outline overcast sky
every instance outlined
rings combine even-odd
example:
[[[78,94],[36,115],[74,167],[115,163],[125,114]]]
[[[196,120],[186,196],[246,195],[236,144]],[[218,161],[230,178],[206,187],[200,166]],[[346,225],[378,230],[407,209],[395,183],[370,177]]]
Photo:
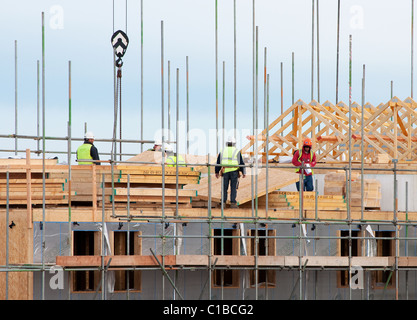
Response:
[[[122,139],[140,139],[141,125],[141,45],[141,0],[128,0],[126,17],[126,0],[73,0],[19,0],[7,2],[0,12],[0,25],[2,29],[0,104],[3,116],[0,122],[1,134],[14,134],[15,127],[15,39],[17,43],[18,134],[37,135],[37,61],[42,65],[42,11],[45,15],[45,136],[67,137],[68,108],[68,62],[72,64],[72,137],[83,137],[85,124],[99,138],[111,139],[113,135],[114,108],[113,53],[110,41],[113,31],[121,29],[127,33],[130,43],[123,60],[122,75]],[[185,129],[186,111],[186,56],[189,61],[189,102],[190,128],[193,132],[191,154],[216,153],[215,143],[207,137],[216,129],[215,0],[143,0],[143,60],[144,140],[155,140],[161,127],[161,20],[164,25],[164,95],[165,127],[168,126],[168,101],[171,106],[171,128],[175,134],[176,103],[176,70],[179,69],[179,117]],[[349,35],[353,35],[352,100],[360,103],[362,95],[361,84],[363,64],[366,68],[366,101],[376,105],[390,100],[392,80],[395,95],[402,99],[411,96],[411,0],[343,0],[341,7],[340,36],[339,100],[349,104]],[[258,54],[258,85],[259,126],[263,127],[265,47],[267,52],[267,72],[270,77],[270,123],[279,116],[281,111],[280,85],[280,64],[283,63],[284,110],[291,106],[291,57],[293,51],[295,58],[295,101],[301,99],[308,103],[311,99],[312,0],[281,1],[277,0],[255,0],[255,23],[259,31]],[[237,88],[237,126],[242,134],[238,136],[241,147],[248,142],[239,138],[252,130],[253,87],[252,0],[236,0]],[[225,64],[225,130],[233,129],[234,91],[233,87],[234,53],[233,0],[218,0],[218,126],[222,129],[223,91],[223,60]],[[320,102],[336,102],[337,0],[319,0],[319,48]],[[314,99],[318,100],[317,73],[317,47],[314,49]],[[57,143],[47,142],[47,149],[67,151],[67,142]],[[35,142],[19,140],[18,149],[36,149]],[[2,149],[14,149],[14,140],[2,138]],[[123,149],[127,152],[140,153],[140,146],[129,144]],[[110,152],[111,144],[97,142],[100,152]],[[168,98],[168,61],[170,61],[170,95]],[[185,147],[185,138],[181,130],[180,151]],[[80,143],[73,143],[73,152]],[[66,155],[60,155],[60,160],[66,160]]]

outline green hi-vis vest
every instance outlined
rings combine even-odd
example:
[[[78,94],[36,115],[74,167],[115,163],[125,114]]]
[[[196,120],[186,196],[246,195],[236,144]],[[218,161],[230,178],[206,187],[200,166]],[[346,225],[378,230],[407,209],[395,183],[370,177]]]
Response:
[[[227,147],[222,150],[221,157],[221,164],[222,166],[227,165],[239,165],[238,156],[239,152],[236,147]],[[224,173],[235,171],[239,169],[239,167],[231,167],[227,166],[229,167],[224,167]]]
[[[299,152],[298,161],[301,162],[302,152],[302,150],[299,150]],[[310,154],[311,158],[310,160],[312,163],[313,159],[313,152],[310,151]],[[297,173],[301,172],[300,171],[300,168],[298,168],[294,171]],[[313,174],[313,170],[310,168],[312,174]],[[306,170],[308,169],[303,169]]]
[[[176,156],[172,155],[173,156],[168,156],[166,161],[167,167],[175,167],[176,165],[177,160],[178,162],[178,166],[185,166],[185,161],[181,155],[178,156],[178,161]]]
[[[90,152],[92,145],[88,143],[83,143],[77,150],[77,159],[85,160],[86,159],[93,159],[90,153]],[[93,162],[78,162],[78,164],[82,165],[86,165],[93,164]]]

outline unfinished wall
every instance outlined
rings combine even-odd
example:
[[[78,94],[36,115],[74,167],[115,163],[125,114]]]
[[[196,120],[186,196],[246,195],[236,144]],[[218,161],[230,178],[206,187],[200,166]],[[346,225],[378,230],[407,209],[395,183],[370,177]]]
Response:
[[[237,270],[238,278],[236,283],[231,286],[214,286],[213,281],[214,273],[210,273],[206,267],[184,268],[169,270],[168,274],[175,284],[184,299],[300,299],[300,274],[302,283],[302,299],[349,299],[351,294],[352,299],[395,299],[395,290],[392,286],[376,288],[373,284],[374,270],[364,271],[364,289],[351,290],[347,287],[340,287],[338,272],[343,268],[320,268],[300,272],[297,266],[291,270],[276,268],[274,283],[266,289],[262,282],[257,290],[251,282],[251,268],[231,268],[226,271]],[[171,223],[167,224],[139,222],[130,222],[129,229],[133,232],[141,231],[142,255],[151,255],[150,248],[157,254],[172,255],[178,253],[184,255],[210,255],[214,247],[213,239],[209,238],[211,227],[211,235],[215,234],[213,230],[223,230],[226,235],[228,230],[238,230],[241,235],[249,235],[248,230],[274,230],[275,250],[270,254],[292,256],[335,256],[340,255],[340,232],[349,228],[345,224],[307,224],[305,229],[301,228],[302,235],[315,238],[300,240],[300,225],[290,223],[269,223],[264,226],[247,223],[212,223],[188,221],[184,223]],[[141,267],[141,291],[129,291],[129,299],[181,299],[159,267]],[[46,232],[47,245],[44,252],[47,262],[53,262],[55,255],[67,255],[68,223],[58,223],[48,222],[41,231],[39,222],[34,224],[34,261],[39,261],[42,232]],[[49,282],[55,274],[46,272],[45,299],[67,299],[70,294],[70,299],[101,299],[102,290],[85,293],[73,293],[69,279],[70,271],[64,271],[64,289],[52,289]],[[399,240],[399,255],[417,256],[416,226],[408,226],[399,230],[399,237],[408,237],[412,240]],[[416,293],[416,271],[408,271],[408,284],[406,288],[405,271],[399,271],[399,291],[400,299],[405,299],[407,293],[410,298],[414,298]],[[81,223],[71,224],[71,231],[101,231],[101,223]],[[41,299],[41,272],[35,272],[33,286],[33,299]],[[236,237],[234,243],[238,245],[240,255],[251,252],[246,238]],[[127,230],[127,223],[106,223],[108,233]],[[106,292],[106,299],[123,300],[127,299],[127,292]],[[391,225],[371,225],[373,232],[396,231]],[[370,236],[365,232],[366,224],[352,226],[352,232],[363,232],[363,237]],[[363,243],[365,257],[371,254],[370,243]],[[182,237],[176,247],[174,237],[176,233]],[[224,237],[225,251],[227,251],[227,237]],[[110,277],[111,271],[104,275]],[[274,247],[269,242],[270,248]]]

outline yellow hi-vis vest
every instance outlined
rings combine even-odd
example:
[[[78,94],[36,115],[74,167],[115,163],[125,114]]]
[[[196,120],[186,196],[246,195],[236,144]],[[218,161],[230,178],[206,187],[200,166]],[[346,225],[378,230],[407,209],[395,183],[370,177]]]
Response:
[[[178,166],[185,166],[185,161],[181,155],[178,155],[178,159],[177,161],[177,157],[174,155],[170,156],[168,156],[166,162],[167,163],[167,167],[175,167],[177,162],[178,161]]]
[[[298,161],[301,162],[302,152],[304,151],[300,150],[299,151]],[[310,151],[310,158],[311,156],[310,160],[312,163],[313,159],[313,153],[314,152]],[[301,169],[299,168],[298,168],[294,171],[297,173],[299,173]],[[313,170],[311,168],[308,170],[311,170],[311,174],[313,174]],[[308,169],[303,169],[306,170]]]
[[[236,147],[227,147],[222,150],[221,155],[221,164],[222,166],[227,165],[239,165],[238,156],[239,152]],[[224,173],[235,171],[239,169],[239,167],[234,167],[226,166],[228,167],[224,167]]]
[[[92,145],[88,143],[83,143],[77,150],[77,159],[83,160],[86,159],[93,159],[90,153],[90,152]],[[93,162],[78,162],[78,164],[83,165],[89,164],[93,164]]]

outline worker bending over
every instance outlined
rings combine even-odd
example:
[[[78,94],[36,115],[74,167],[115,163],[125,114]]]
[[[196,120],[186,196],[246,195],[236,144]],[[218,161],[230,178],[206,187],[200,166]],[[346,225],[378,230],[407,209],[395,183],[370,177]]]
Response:
[[[159,140],[155,140],[155,142],[153,148],[146,150],[149,151],[162,151],[162,142]]]
[[[84,160],[100,160],[98,151],[96,147],[94,146],[94,142],[95,138],[93,133],[91,132],[86,132],[84,138],[84,143],[80,146],[78,147],[77,152],[77,159]],[[87,165],[95,163],[96,165],[100,165],[100,162],[80,161],[82,162],[78,162],[78,164],[83,165]]]
[[[245,178],[245,167],[238,167],[238,165],[245,165],[240,151],[235,147],[236,141],[234,137],[229,137],[226,143],[226,147],[221,151],[218,156],[217,161],[218,166],[215,166],[215,174],[216,178],[223,177],[223,203],[225,206],[227,199],[227,195],[229,184],[231,189],[230,200],[230,208],[238,208],[236,200],[237,193],[238,179],[240,177],[240,173],[242,173],[242,177]]]
[[[169,144],[167,144],[164,149],[167,157],[165,162],[167,167],[175,167],[176,165],[185,167],[186,165],[186,163],[184,159],[181,155],[175,155],[173,149],[173,147]]]
[[[296,150],[293,155],[292,164],[298,167],[302,165],[306,167],[314,167],[316,164],[316,156],[312,149],[312,141],[308,138],[306,138],[303,143],[303,148],[300,150]],[[314,191],[313,176],[313,170],[309,168],[306,168],[302,170],[300,168],[296,168],[296,173],[303,174],[304,180],[304,186],[303,191]],[[297,191],[300,191],[299,181],[296,182]]]

